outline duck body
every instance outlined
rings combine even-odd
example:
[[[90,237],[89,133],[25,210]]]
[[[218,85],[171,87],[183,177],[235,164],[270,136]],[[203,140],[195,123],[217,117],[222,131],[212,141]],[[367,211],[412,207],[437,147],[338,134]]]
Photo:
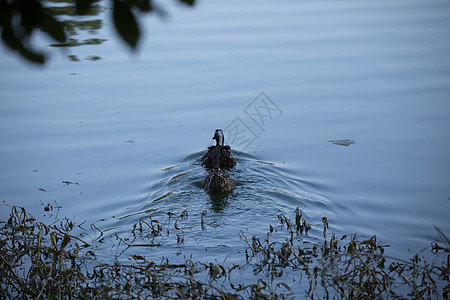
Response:
[[[229,169],[233,168],[236,164],[236,160],[230,150],[230,146],[224,144],[224,137],[222,129],[217,129],[212,139],[216,139],[216,145],[208,147],[208,151],[202,158],[202,165],[210,169],[214,168],[213,163],[214,161],[212,157],[213,155],[213,151],[216,149],[220,151],[219,167]]]
[[[221,193],[225,193],[230,192],[234,189],[235,185],[234,181],[227,173],[223,171],[219,168],[220,169],[215,169],[210,172],[205,178],[202,183],[202,187],[208,194]]]
[[[211,170],[209,174],[205,178],[202,184],[202,188],[209,194],[230,192],[234,189],[235,183],[233,179],[225,172],[221,169],[222,155],[222,148],[215,146],[211,146],[208,152],[210,154],[207,156],[208,162],[207,164],[211,166]]]
[[[221,168],[231,169],[232,168],[236,165],[236,160],[230,150],[230,146],[219,146],[215,145],[217,146],[212,146],[208,147],[208,151],[207,152],[202,158],[202,165],[206,167],[207,168],[212,169],[213,165],[212,152],[216,149],[220,151],[220,159],[219,163]]]

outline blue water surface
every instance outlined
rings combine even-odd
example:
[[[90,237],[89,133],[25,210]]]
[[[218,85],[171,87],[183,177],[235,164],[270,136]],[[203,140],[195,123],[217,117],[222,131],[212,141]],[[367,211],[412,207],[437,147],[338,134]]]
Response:
[[[153,16],[140,20],[145,34],[137,52],[131,51],[117,38],[106,8],[99,14],[103,26],[93,32],[79,30],[77,38],[99,37],[104,43],[65,49],[49,47],[50,41],[39,36],[35,39],[51,57],[44,67],[31,66],[2,45],[0,60],[0,198],[3,203],[0,219],[6,220],[11,205],[25,206],[38,220],[57,214],[88,224],[93,223],[110,238],[125,233],[143,216],[169,221],[166,213],[181,214],[185,209],[190,215],[184,219],[183,247],[170,236],[161,247],[140,250],[153,257],[182,257],[191,254],[202,259],[240,261],[243,245],[239,233],[263,236],[281,213],[292,216],[298,206],[312,225],[311,242],[321,236],[321,217],[327,217],[332,230],[338,234],[357,233],[364,237],[375,235],[389,246],[389,254],[405,258],[429,246],[438,237],[433,224],[449,236],[450,190],[450,139],[448,134],[450,126],[450,3],[442,1],[252,1],[198,2],[193,9],[168,3],[163,5],[168,18]],[[237,182],[236,189],[226,199],[212,199],[201,188],[201,182],[207,171],[201,167],[199,159],[209,144],[215,128],[224,128],[227,142],[237,154],[239,164],[230,173]],[[106,260],[112,250],[116,255],[119,250],[105,247],[103,256]],[[198,225],[203,212],[206,225],[203,229]],[[47,204],[52,204],[52,212],[43,211]]]

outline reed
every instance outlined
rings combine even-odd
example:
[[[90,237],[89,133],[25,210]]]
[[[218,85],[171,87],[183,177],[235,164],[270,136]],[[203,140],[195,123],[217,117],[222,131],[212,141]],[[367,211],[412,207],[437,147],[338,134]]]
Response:
[[[131,254],[127,263],[111,262],[97,262],[93,242],[88,242],[72,233],[77,224],[67,219],[48,225],[39,222],[20,207],[12,207],[9,220],[0,222],[0,290],[1,298],[40,299],[65,298],[69,299],[90,298],[173,298],[228,299],[248,298],[261,299],[293,298],[298,295],[298,286],[302,281],[306,288],[302,295],[314,299],[342,298],[347,299],[367,299],[380,298],[449,299],[450,293],[449,275],[450,243],[445,234],[436,228],[441,240],[433,242],[430,249],[434,257],[432,263],[416,255],[406,261],[386,256],[383,244],[375,236],[362,240],[355,234],[338,237],[329,232],[328,220],[323,217],[323,240],[316,243],[304,242],[312,226],[303,218],[301,209],[296,209],[292,219],[283,215],[278,216],[279,224],[270,224],[266,237],[246,236],[242,231],[240,237],[243,242],[245,265],[227,265],[214,262],[193,261],[192,255],[180,264],[173,264],[166,257],[157,263],[139,255]],[[172,213],[168,214],[173,222],[168,225],[153,219],[142,219],[133,225],[130,231],[130,237],[144,234],[150,241],[145,244],[135,244],[124,238],[120,241],[132,248],[137,246],[152,247],[163,247],[158,238],[174,229],[179,243],[185,238],[179,221],[189,216],[185,210],[178,216]],[[200,229],[205,230],[206,210],[198,219]],[[298,278],[295,282],[286,279],[290,277]],[[243,274],[247,274],[245,282],[241,279]]]

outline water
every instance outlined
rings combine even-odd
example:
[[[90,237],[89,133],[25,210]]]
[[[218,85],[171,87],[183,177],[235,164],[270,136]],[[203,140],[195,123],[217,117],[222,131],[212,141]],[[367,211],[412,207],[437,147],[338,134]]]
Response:
[[[77,39],[97,38],[106,40],[100,44],[62,50],[48,47],[53,59],[43,68],[30,66],[2,47],[0,62],[0,165],[0,198],[4,203],[0,216],[3,221],[9,213],[8,205],[22,205],[37,218],[58,214],[89,224],[94,222],[110,240],[117,234],[126,235],[132,225],[145,215],[169,222],[167,212],[178,214],[187,209],[189,216],[182,221],[184,242],[181,247],[174,235],[163,238],[161,247],[130,250],[153,257],[164,256],[181,260],[190,254],[206,260],[230,261],[242,259],[243,242],[239,239],[239,232],[263,236],[281,213],[292,216],[296,207],[300,207],[313,227],[310,239],[320,238],[321,217],[327,216],[333,232],[340,234],[356,232],[364,236],[376,235],[388,245],[389,255],[406,258],[428,246],[437,236],[433,225],[450,235],[449,212],[450,186],[449,182],[450,74],[450,3],[439,1],[313,1],[273,3],[252,1],[245,4],[228,2],[200,3],[192,9],[166,4],[170,16],[166,21],[153,16],[144,20],[146,35],[137,53],[131,53],[115,37],[106,9],[98,15],[104,26],[93,32],[80,31]],[[200,187],[206,173],[199,161],[216,128],[234,128],[230,125],[246,126],[251,142],[243,145],[225,130],[226,137],[238,159],[238,166],[229,173],[238,182],[235,191],[225,199],[211,199]],[[252,115],[253,104],[260,104],[264,96],[273,110],[261,109],[269,118]],[[114,251],[107,244],[99,255],[105,259]],[[346,138],[355,142],[346,146],[329,142]],[[199,226],[201,215],[205,211],[205,230]],[[43,210],[47,203],[55,207],[50,213]],[[66,55],[75,55],[79,62],[71,62]]]

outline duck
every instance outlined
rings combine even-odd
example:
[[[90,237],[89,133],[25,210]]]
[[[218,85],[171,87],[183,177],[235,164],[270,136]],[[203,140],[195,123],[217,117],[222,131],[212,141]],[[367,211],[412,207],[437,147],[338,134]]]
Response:
[[[210,156],[212,167],[209,173],[205,178],[202,183],[202,187],[208,194],[223,193],[227,193],[232,191],[235,187],[235,183],[233,179],[224,171],[220,168],[221,158],[221,149],[217,148],[212,148]]]
[[[220,150],[220,158],[219,165],[221,168],[232,169],[236,164],[236,160],[230,150],[230,146],[224,144],[224,135],[222,129],[216,129],[214,135],[212,139],[216,140],[216,146],[209,146],[206,154],[202,158],[202,165],[209,169],[213,169],[213,164],[212,153],[214,149]]]

